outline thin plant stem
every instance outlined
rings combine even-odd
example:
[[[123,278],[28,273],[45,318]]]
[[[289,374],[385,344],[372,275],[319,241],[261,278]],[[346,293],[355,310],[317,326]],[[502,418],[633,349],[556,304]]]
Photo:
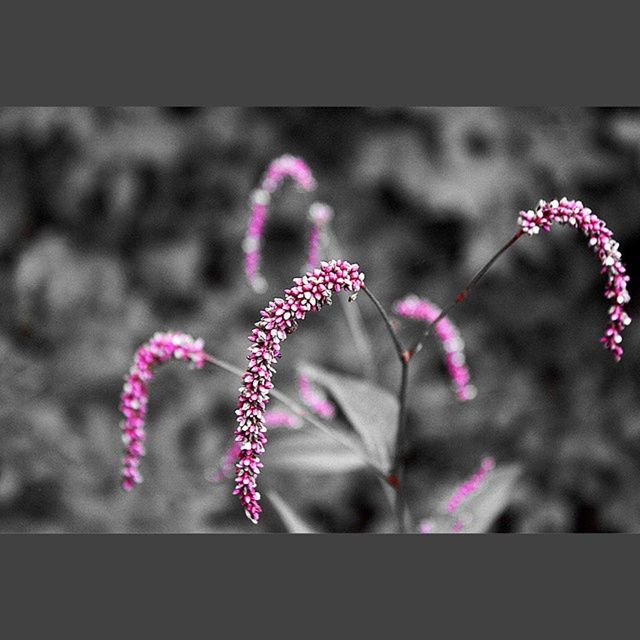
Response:
[[[348,326],[353,338],[355,348],[358,353],[363,373],[365,377],[370,377],[372,373],[377,371],[375,364],[374,352],[370,340],[366,331],[362,315],[358,306],[350,304],[347,298],[340,296],[340,301]],[[336,236],[332,231],[329,223],[325,226],[326,240],[326,254],[332,256],[340,256],[344,255]]]
[[[449,305],[443,309],[440,313],[425,329],[413,347],[409,350],[407,355],[409,359],[421,350],[425,340],[428,336],[433,328],[445,317],[446,317],[455,306],[467,298],[470,292],[489,270],[502,254],[506,252],[523,234],[521,228],[476,274],[471,280]]]
[[[394,458],[391,470],[387,478],[388,483],[396,489],[395,511],[399,532],[403,533],[407,531],[407,523],[408,515],[406,505],[406,496],[404,478],[404,467],[406,447],[407,399],[409,354],[404,348],[392,323],[383,306],[367,286],[363,284],[362,289],[372,302],[382,318],[392,340],[401,366],[401,379],[398,394],[399,409]]]

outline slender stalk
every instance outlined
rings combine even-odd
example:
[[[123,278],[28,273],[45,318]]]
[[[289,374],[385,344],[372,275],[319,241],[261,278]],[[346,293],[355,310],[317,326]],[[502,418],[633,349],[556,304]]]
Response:
[[[325,425],[312,414],[294,400],[285,394],[275,389],[271,389],[271,395],[312,426],[321,431],[333,439],[354,452],[363,460],[368,468],[380,479],[387,482],[387,477],[383,471],[369,461],[365,453],[356,445],[349,440],[343,437],[335,430]],[[231,364],[207,354],[205,360],[209,363],[237,376],[241,378],[245,372]]]
[[[377,371],[376,369],[373,349],[365,328],[363,319],[360,310],[358,306],[350,304],[347,298],[340,296],[339,300],[346,318],[348,326],[353,338],[355,348],[358,353],[364,377],[370,377],[372,373]],[[328,222],[325,228],[326,239],[325,244],[325,253],[330,256],[341,256],[345,255],[340,245],[336,236],[332,231]]]
[[[367,286],[363,284],[362,289],[373,303],[383,320],[392,340],[401,365],[401,379],[398,394],[399,408],[395,452],[391,470],[387,478],[388,483],[396,489],[395,510],[399,532],[403,533],[407,531],[407,514],[404,475],[404,467],[406,447],[407,399],[409,355],[404,348],[392,323],[383,306]]]
[[[435,320],[428,325],[415,344],[408,352],[407,356],[409,359],[421,350],[425,340],[430,333],[434,326],[438,324],[443,318],[447,316],[456,305],[466,299],[470,292],[489,270],[502,254],[506,252],[523,234],[521,229],[476,273],[476,274],[460,293],[456,297],[454,301],[444,308]]]

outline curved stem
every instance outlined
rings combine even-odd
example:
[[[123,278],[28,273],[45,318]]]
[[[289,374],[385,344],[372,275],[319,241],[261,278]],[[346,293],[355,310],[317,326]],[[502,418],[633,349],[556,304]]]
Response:
[[[434,327],[459,303],[466,299],[469,293],[488,271],[501,255],[507,251],[524,233],[520,228],[513,237],[483,266],[476,274],[460,293],[456,296],[455,300],[442,310],[436,319],[428,325],[415,344],[408,352],[407,356],[409,359],[422,349],[424,341]]]

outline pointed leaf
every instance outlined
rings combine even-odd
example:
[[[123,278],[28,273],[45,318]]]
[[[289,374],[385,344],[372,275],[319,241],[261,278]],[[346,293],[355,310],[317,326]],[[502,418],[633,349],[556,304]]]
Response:
[[[312,534],[317,532],[300,517],[295,512],[275,491],[268,491],[267,496],[278,513],[286,528],[289,533],[302,534]]]
[[[397,398],[387,390],[366,380],[334,373],[306,364],[300,367],[301,372],[308,376],[313,382],[323,387],[339,405],[348,420],[361,438],[371,461],[383,471],[388,472],[391,467],[395,445],[399,407]]]

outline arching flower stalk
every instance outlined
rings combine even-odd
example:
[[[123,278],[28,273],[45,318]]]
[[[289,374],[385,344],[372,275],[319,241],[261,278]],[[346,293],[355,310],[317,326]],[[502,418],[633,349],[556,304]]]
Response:
[[[314,202],[309,209],[309,216],[312,222],[312,226],[309,237],[307,260],[307,268],[312,270],[320,261],[320,250],[322,242],[322,237],[324,229],[327,224],[333,217],[333,210],[330,206],[320,202]]]
[[[462,401],[473,399],[476,394],[476,388],[470,384],[470,376],[466,361],[464,349],[464,342],[457,328],[447,317],[443,317],[434,327],[434,331],[444,347],[446,366],[454,385],[456,396]],[[414,295],[410,295],[396,302],[393,307],[396,314],[402,317],[418,320],[431,324],[441,315],[442,311],[439,307],[425,298],[420,298]]]
[[[524,233],[531,235],[539,234],[540,230],[549,231],[553,223],[569,226],[582,231],[602,265],[602,273],[607,275],[607,283],[605,287],[605,296],[612,303],[608,311],[609,321],[601,341],[605,348],[611,351],[615,360],[619,361],[624,353],[621,346],[623,329],[632,321],[624,309],[630,298],[627,288],[629,279],[619,251],[619,243],[614,240],[612,232],[601,219],[579,201],[564,199],[548,202],[540,200],[535,210],[521,211],[517,222]]]
[[[207,357],[204,351],[204,342],[200,339],[196,340],[187,334],[176,332],[156,333],[149,342],[140,347],[135,354],[134,364],[127,375],[121,397],[120,409],[124,416],[122,427],[125,450],[122,473],[122,487],[127,491],[132,489],[135,484],[143,481],[139,469],[140,460],[145,453],[144,444],[146,435],[144,430],[148,401],[148,382],[152,379],[154,367],[169,360],[174,359],[189,363],[198,369],[203,367]]]
[[[238,456],[240,452],[241,443],[235,440],[225,453],[222,459],[219,468],[210,476],[210,481],[214,483],[219,483],[233,476]],[[281,428],[296,429],[301,428],[301,419],[297,416],[286,411],[269,410],[264,413],[264,423],[268,430]]]
[[[322,262],[320,266],[302,277],[294,279],[294,286],[285,290],[283,298],[276,298],[260,313],[261,317],[249,337],[252,344],[248,354],[249,365],[244,375],[236,410],[237,418],[236,441],[241,443],[236,470],[236,484],[233,494],[239,495],[247,517],[256,524],[262,510],[259,503],[260,495],[256,489],[257,477],[263,465],[260,459],[266,443],[264,416],[273,386],[272,380],[277,360],[281,357],[281,344],[297,327],[297,321],[304,319],[308,312],[317,310],[330,303],[333,293],[345,289],[355,296],[362,286],[364,275],[359,272],[359,265],[340,260],[333,260],[329,262]]]
[[[328,419],[334,419],[336,411],[335,405],[327,398],[327,396],[316,388],[315,388],[308,376],[301,374],[297,378],[299,396],[304,404],[316,415],[321,418]]]
[[[263,292],[266,288],[266,282],[260,272],[261,250],[262,238],[272,196],[286,178],[290,178],[301,188],[306,191],[313,191],[317,184],[307,164],[302,159],[286,154],[272,161],[266,171],[259,188],[253,191],[251,195],[251,214],[247,233],[243,243],[243,248],[245,255],[245,274],[250,284],[256,292]]]

